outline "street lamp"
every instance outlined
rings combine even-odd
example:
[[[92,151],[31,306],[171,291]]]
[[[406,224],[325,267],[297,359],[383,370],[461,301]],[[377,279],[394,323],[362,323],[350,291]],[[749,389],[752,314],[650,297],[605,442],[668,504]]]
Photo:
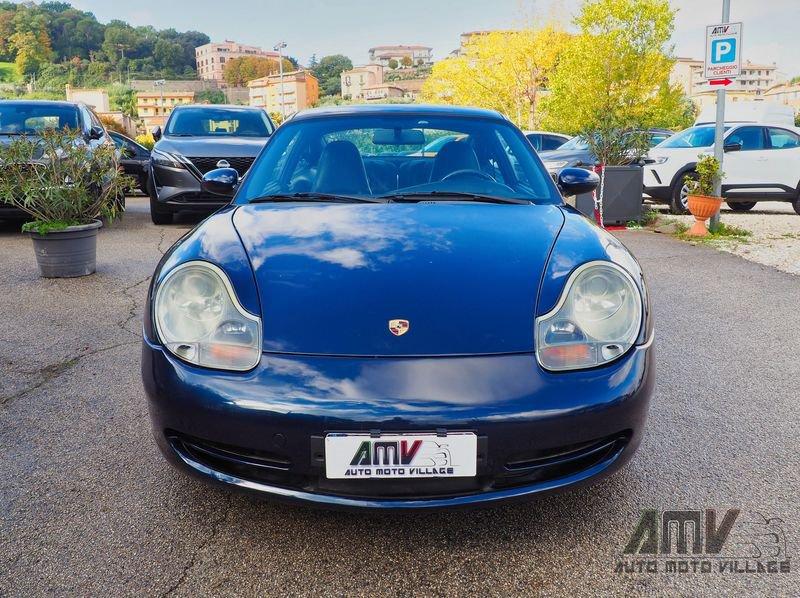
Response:
[[[273,50],[279,52],[279,71],[280,93],[280,97],[282,120],[285,120],[285,113],[284,94],[283,71],[283,66],[282,62],[283,58],[282,54],[282,50],[286,48],[287,44],[283,41],[278,43],[274,46]]]

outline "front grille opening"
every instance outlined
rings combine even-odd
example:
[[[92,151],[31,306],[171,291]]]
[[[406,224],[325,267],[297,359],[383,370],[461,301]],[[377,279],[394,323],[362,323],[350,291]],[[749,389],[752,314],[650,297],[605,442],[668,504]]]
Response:
[[[286,483],[291,463],[288,459],[277,454],[238,447],[198,439],[168,430],[166,435],[174,450],[216,471],[240,478],[263,482],[278,483]]]
[[[574,475],[618,456],[629,442],[631,435],[630,430],[618,434],[589,442],[538,450],[513,456],[506,461],[505,466],[506,474],[498,478],[494,485],[495,488],[550,481]]]
[[[216,169],[218,161],[225,160],[230,164],[230,167],[236,169],[241,178],[248,171],[255,158],[253,157],[187,157],[202,175],[210,171]]]

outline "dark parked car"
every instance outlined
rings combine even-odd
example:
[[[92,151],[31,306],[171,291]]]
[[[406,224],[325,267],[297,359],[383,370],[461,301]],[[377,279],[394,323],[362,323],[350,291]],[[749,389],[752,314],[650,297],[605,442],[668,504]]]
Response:
[[[226,204],[229,200],[206,192],[201,188],[202,176],[211,170],[222,167],[232,167],[240,178],[244,176],[274,130],[273,124],[264,110],[256,107],[209,105],[176,106],[163,129],[156,127],[152,133],[157,142],[151,153],[151,168],[149,190],[151,219],[156,224],[169,224],[175,212],[184,209],[201,210],[211,212]]]
[[[59,101],[27,100],[0,100],[0,144],[8,143],[17,136],[37,137],[45,128],[66,128],[80,131],[81,135],[80,141],[86,144],[90,150],[100,145],[112,142],[100,120],[89,107],[82,103]],[[20,210],[0,201],[0,219],[24,219],[28,216]]]
[[[141,145],[132,139],[122,134],[115,131],[109,131],[108,133],[120,153],[120,165],[123,167],[125,174],[132,176],[137,182],[138,186],[142,193],[147,194],[147,189],[150,166],[150,150]]]
[[[142,372],[155,438],[168,461],[197,477],[273,498],[341,508],[412,509],[497,504],[594,482],[622,466],[632,456],[642,437],[655,374],[652,314],[641,268],[621,242],[564,204],[561,194],[589,193],[600,179],[587,169],[563,169],[555,185],[521,131],[498,112],[446,106],[370,105],[303,111],[279,127],[243,181],[231,168],[215,169],[203,177],[208,192],[234,194],[231,204],[215,213],[172,247],[155,269],[144,314]],[[430,157],[421,150],[444,134],[454,136]]]
[[[590,150],[588,144],[580,135],[571,139],[555,150],[538,152],[541,158],[551,175],[556,174],[562,169],[568,167],[577,167],[591,169],[597,164],[597,160]],[[648,131],[650,137],[649,146],[653,147],[672,136],[674,132],[664,129],[653,129]],[[631,162],[637,160],[640,156],[632,156]]]
[[[556,149],[560,147],[571,138],[567,135],[545,131],[524,131],[525,135],[531,143],[537,152],[548,151]]]

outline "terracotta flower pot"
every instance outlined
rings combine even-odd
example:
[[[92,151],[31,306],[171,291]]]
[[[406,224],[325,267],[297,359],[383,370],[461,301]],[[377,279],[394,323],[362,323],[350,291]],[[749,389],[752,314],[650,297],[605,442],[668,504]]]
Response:
[[[695,224],[688,230],[686,234],[692,236],[706,236],[708,232],[705,221],[716,213],[720,208],[722,202],[722,198],[716,197],[690,194],[687,198],[688,208],[690,212],[695,218]]]

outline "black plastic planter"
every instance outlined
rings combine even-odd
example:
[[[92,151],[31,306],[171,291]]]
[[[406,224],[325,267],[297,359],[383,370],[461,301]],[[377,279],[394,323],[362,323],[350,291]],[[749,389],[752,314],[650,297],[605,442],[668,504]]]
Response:
[[[97,233],[102,224],[98,219],[89,224],[69,227],[63,230],[51,232],[46,234],[30,233],[34,245],[40,276],[48,278],[64,278],[85,276],[94,273],[96,269],[96,257]]]
[[[604,224],[624,224],[630,221],[637,221],[641,219],[643,184],[643,169],[639,166],[606,166],[603,199],[603,208]],[[591,193],[577,196],[575,207],[584,214],[592,218],[594,217],[594,202]],[[596,193],[600,193],[599,186]]]

